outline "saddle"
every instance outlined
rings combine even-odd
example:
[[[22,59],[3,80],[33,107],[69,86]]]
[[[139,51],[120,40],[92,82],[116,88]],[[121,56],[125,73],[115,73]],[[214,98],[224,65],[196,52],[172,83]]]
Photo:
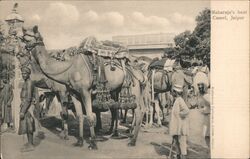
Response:
[[[117,60],[120,62],[123,68],[124,71],[125,69],[124,65],[125,61],[128,61],[129,54],[128,53],[128,49],[124,46],[119,43],[111,41],[105,40],[107,41],[99,41],[94,37],[87,37],[87,38],[83,40],[78,49],[78,52],[86,54],[92,57],[89,57],[92,64],[93,64],[93,68],[95,72],[96,71],[98,66],[100,66],[97,59],[102,59],[106,61],[109,60],[111,65],[111,69],[115,69],[114,64],[115,62],[113,61]]]
[[[165,92],[165,90],[170,90],[171,84],[171,80],[172,72],[171,74],[166,71],[167,70],[155,69],[154,77],[152,78],[153,74],[153,73],[152,69],[150,72],[149,70],[148,78],[152,83],[152,79],[155,78],[157,78],[157,77],[161,79],[158,80],[154,80],[154,89],[158,91],[156,92]],[[162,74],[160,77],[158,73],[162,73]],[[166,82],[167,80],[167,84]]]
[[[107,41],[96,41],[98,40],[94,37],[89,37],[85,39],[84,39],[82,43],[80,44],[79,51],[84,53],[89,52],[93,53],[91,54],[96,54],[97,56],[108,57],[112,59],[114,58],[119,59],[124,58],[128,58],[128,51],[126,47],[118,43],[111,41],[105,40]]]

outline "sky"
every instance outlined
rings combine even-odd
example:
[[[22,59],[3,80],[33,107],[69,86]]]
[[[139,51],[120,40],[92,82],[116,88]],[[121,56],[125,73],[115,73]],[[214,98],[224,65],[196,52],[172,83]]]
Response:
[[[131,35],[157,33],[171,33],[178,34],[187,30],[192,31],[196,25],[195,18],[203,9],[210,8],[210,1],[164,1],[160,0],[156,1],[136,1],[132,0],[128,1],[124,1],[120,0],[116,1],[97,0],[95,1],[18,1],[18,13],[24,18],[25,22],[24,26],[31,26],[38,25],[41,33],[44,39],[47,49],[62,49],[79,45],[83,39],[89,36],[94,36],[99,40],[112,40],[112,36],[123,35]],[[16,1],[0,1],[0,19],[3,21],[10,13],[15,2]]]

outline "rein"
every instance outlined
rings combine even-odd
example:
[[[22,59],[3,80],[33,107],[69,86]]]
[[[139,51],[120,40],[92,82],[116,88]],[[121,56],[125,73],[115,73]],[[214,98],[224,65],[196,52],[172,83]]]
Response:
[[[28,43],[25,47],[26,48],[28,52],[30,52],[37,46],[45,46],[43,41],[37,41],[33,43],[30,44],[29,41],[28,41],[24,38],[21,39],[25,41]],[[72,67],[73,63],[73,62],[65,69],[63,71],[54,73],[45,72],[43,68],[42,70],[42,66],[38,63],[40,62],[35,58],[34,58],[36,62],[40,67],[43,73],[44,73],[50,76],[51,75],[56,76],[54,75],[59,75],[67,71]],[[30,64],[30,60],[26,60],[28,61],[22,65],[23,66],[21,67],[26,66]],[[28,34],[24,34],[32,37],[36,37]]]
[[[24,67],[28,67],[30,64],[31,60],[29,59],[28,59],[23,63],[21,65],[21,62],[19,67],[20,69]],[[19,59],[19,61],[20,61],[20,60]]]

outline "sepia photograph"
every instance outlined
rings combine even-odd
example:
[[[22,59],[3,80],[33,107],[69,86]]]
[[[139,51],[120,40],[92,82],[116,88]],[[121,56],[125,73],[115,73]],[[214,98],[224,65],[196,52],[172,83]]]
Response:
[[[0,1],[0,103],[1,145],[0,150],[2,159],[26,159],[103,158],[146,158],[189,159],[211,158],[211,150],[212,134],[211,120],[212,112],[210,106],[212,87],[210,83],[211,57],[211,19],[223,19],[218,16],[219,12],[214,12],[215,16],[211,16],[211,1],[103,1]]]

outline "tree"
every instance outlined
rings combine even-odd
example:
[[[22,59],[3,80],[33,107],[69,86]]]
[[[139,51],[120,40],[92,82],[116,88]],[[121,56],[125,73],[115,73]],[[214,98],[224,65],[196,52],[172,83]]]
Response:
[[[193,32],[193,36],[194,35],[200,38],[200,42],[198,46],[197,47],[197,54],[203,56],[210,56],[210,45],[211,27],[211,11],[207,8],[201,12],[196,18],[197,25],[196,26]]]
[[[206,8],[206,9],[201,12],[200,13],[196,18],[197,25],[196,26],[193,32],[194,35],[202,39],[200,40],[202,41],[208,39],[210,39],[211,25],[211,18],[210,20],[211,15],[210,10]]]
[[[167,57],[168,55],[172,56],[176,56],[178,54],[178,50],[175,49],[177,48],[171,47],[169,48],[165,48],[164,51],[164,57]]]
[[[196,18],[196,24],[197,24],[193,32],[192,33],[189,31],[185,31],[181,33],[174,38],[175,45],[176,45],[175,49],[179,55],[185,55],[190,57],[194,56],[198,57],[202,57],[206,56],[206,59],[209,59],[210,53],[210,43],[211,19],[210,21],[211,14],[210,10],[206,8],[202,11],[199,14]]]

